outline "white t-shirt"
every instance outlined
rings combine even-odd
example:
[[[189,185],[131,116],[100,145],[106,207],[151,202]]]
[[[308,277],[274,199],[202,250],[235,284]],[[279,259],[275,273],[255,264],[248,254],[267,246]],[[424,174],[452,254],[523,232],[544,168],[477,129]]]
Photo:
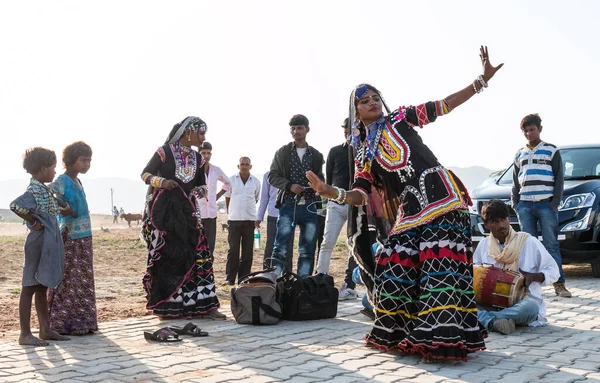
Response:
[[[298,155],[300,159],[301,162],[302,160],[302,159],[307,150],[307,147],[302,148],[296,147],[296,150]]]
[[[557,264],[539,240],[531,236],[525,242],[519,256],[518,268],[526,272],[544,273],[545,279],[542,285],[538,282],[534,282],[528,287],[527,296],[535,301],[538,305],[539,309],[538,320],[528,324],[533,327],[547,324],[546,313],[546,306],[543,300],[541,287],[550,285],[558,280],[560,274]],[[500,268],[502,265],[494,260],[488,253],[488,244],[491,239],[487,237],[479,243],[473,257],[473,265],[492,265]]]
[[[245,184],[238,173],[229,177],[231,189],[225,195],[230,198],[229,205],[229,214],[228,219],[234,221],[256,221],[256,203],[258,203],[260,197],[261,183],[255,176],[250,175]]]

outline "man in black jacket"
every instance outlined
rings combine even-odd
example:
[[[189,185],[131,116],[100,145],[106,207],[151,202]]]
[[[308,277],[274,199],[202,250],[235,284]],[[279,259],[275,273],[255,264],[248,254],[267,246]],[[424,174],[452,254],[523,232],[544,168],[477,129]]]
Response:
[[[326,182],[330,185],[342,188],[349,191],[353,182],[354,171],[352,149],[348,143],[350,131],[348,118],[347,117],[342,125],[344,137],[344,143],[334,147],[329,151],[326,164]],[[330,198],[327,204],[327,210],[323,244],[319,249],[317,265],[317,273],[321,273],[328,274],[332,252],[336,244],[341,231],[348,218],[349,210],[348,205],[340,204]],[[345,280],[339,292],[339,300],[357,299],[357,295],[352,277],[353,270],[358,267],[350,251]]]
[[[279,190],[276,205],[279,210],[279,215],[277,223],[277,233],[271,261],[271,265],[275,267],[278,274],[287,269],[288,259],[292,254],[286,254],[289,239],[294,233],[296,225],[300,227],[299,246],[299,255],[297,269],[297,274],[304,276],[311,275],[313,271],[317,228],[317,218],[316,211],[320,204],[320,199],[309,186],[305,173],[311,170],[323,180],[322,167],[324,162],[323,155],[314,148],[309,146],[306,141],[306,135],[310,131],[308,118],[299,114],[293,116],[289,122],[290,132],[294,141],[281,147],[276,153],[270,168],[268,180],[271,185]]]

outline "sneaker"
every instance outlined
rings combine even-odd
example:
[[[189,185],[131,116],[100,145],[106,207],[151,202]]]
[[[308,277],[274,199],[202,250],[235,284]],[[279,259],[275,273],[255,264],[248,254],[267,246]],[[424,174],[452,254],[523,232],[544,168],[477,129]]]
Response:
[[[355,299],[359,297],[355,290],[348,288],[345,282],[339,290],[339,299],[340,301],[345,300]]]
[[[493,323],[493,331],[506,335],[514,332],[516,327],[515,323],[513,319],[496,319]]]
[[[572,295],[566,288],[564,284],[565,283],[554,283],[553,285],[555,290],[555,294],[560,297],[569,298],[573,297],[572,296]]]
[[[208,313],[201,316],[202,319],[224,320],[227,318],[226,315],[221,313],[217,310],[213,310],[209,312]]]

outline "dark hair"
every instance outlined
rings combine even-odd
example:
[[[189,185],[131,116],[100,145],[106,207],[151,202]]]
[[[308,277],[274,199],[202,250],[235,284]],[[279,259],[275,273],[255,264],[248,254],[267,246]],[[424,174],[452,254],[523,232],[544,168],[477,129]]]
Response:
[[[26,171],[28,173],[32,175],[42,170],[42,168],[48,168],[56,164],[57,161],[55,152],[45,148],[39,147],[35,147],[33,148],[27,149],[23,158],[23,167]]]
[[[524,117],[521,121],[520,126],[521,130],[524,130],[525,127],[531,125],[535,125],[538,129],[541,128],[541,123],[542,121],[540,116],[536,113],[537,114],[530,114]]]
[[[309,121],[307,117],[303,115],[299,114],[293,115],[289,122],[289,126],[294,126],[303,125],[307,127],[309,126]]]
[[[347,116],[344,120],[342,127],[345,128],[350,128],[350,124],[349,119]]]
[[[63,150],[62,157],[63,163],[65,167],[71,166],[77,161],[79,157],[83,156],[90,157],[92,156],[92,150],[89,145],[82,141],[78,141],[69,145]]]
[[[212,150],[212,146],[208,141],[204,141],[201,147],[200,146],[200,150]]]
[[[508,206],[503,202],[499,200],[490,200],[483,206],[481,214],[485,224],[486,223],[492,221],[497,221],[502,220],[510,216],[510,211]]]

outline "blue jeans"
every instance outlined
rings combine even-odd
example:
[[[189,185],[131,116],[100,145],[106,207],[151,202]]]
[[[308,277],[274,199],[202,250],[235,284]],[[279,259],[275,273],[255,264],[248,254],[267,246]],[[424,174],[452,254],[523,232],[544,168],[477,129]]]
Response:
[[[493,320],[498,319],[513,319],[516,325],[526,325],[538,319],[539,308],[537,304],[533,299],[525,298],[511,307],[497,311],[488,311],[485,307],[477,306],[477,311],[478,321],[487,329],[491,331]]]
[[[357,266],[353,271],[352,275],[352,279],[355,284],[364,285],[360,277],[360,274]],[[362,302],[363,307],[367,309],[372,311],[374,308],[368,300],[368,293],[366,293],[362,298]]]
[[[562,260],[559,247],[558,238],[558,213],[552,207],[548,199],[540,202],[521,201],[517,204],[516,209],[521,230],[528,233],[536,238],[538,234],[538,223],[541,228],[542,238],[543,244],[548,252],[557,263],[560,274],[560,276],[557,282],[561,284],[565,282],[562,266]]]
[[[312,274],[314,265],[314,259],[316,243],[317,223],[317,215],[307,209],[309,202],[304,205],[298,205],[294,201],[281,204],[279,211],[279,216],[277,222],[277,232],[271,261],[271,265],[276,267],[275,273],[279,274],[288,269],[288,258],[293,256],[287,253],[287,249],[290,238],[294,233],[296,225],[300,228],[298,249],[299,255],[297,267],[297,274],[301,276],[307,276]]]

